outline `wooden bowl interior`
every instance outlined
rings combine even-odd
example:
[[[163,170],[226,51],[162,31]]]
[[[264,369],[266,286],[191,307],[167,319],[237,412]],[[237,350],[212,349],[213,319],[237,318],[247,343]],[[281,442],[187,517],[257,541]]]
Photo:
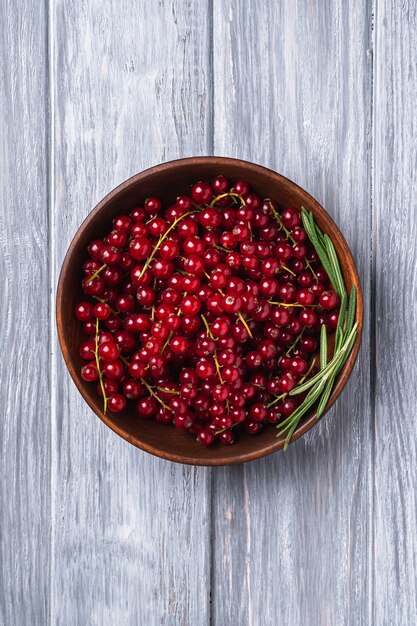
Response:
[[[330,217],[312,197],[292,182],[269,170],[243,161],[212,157],[202,157],[171,162],[148,170],[132,178],[112,192],[98,205],[81,226],[70,247],[63,265],[58,288],[57,305],[57,322],[60,341],[65,361],[77,387],[93,411],[113,430],[129,442],[149,452],[174,461],[200,465],[218,465],[242,462],[263,456],[283,446],[283,440],[276,438],[275,427],[267,427],[257,437],[241,432],[235,444],[231,446],[216,445],[207,449],[196,442],[193,437],[174,428],[138,418],[132,407],[121,414],[102,414],[102,400],[97,396],[95,384],[88,384],[81,379],[79,372],[83,362],[78,352],[79,346],[84,337],[80,324],[73,314],[75,305],[84,295],[80,286],[82,277],[82,264],[86,257],[86,247],[92,239],[104,236],[110,230],[112,218],[117,214],[129,212],[134,206],[140,206],[148,195],[157,195],[166,203],[173,203],[177,195],[189,193],[191,185],[198,180],[210,180],[220,172],[231,180],[246,179],[252,189],[262,197],[269,197],[280,205],[298,207],[302,205],[314,212],[316,221],[322,230],[330,234],[337,250],[348,291],[354,283],[359,290],[358,307],[358,320],[362,325],[362,301],[359,282],[354,262],[346,242]],[[329,404],[333,403],[345,384],[352,368],[358,349],[359,340],[348,361],[339,376]],[[294,435],[296,439],[316,423],[312,410],[300,423]]]

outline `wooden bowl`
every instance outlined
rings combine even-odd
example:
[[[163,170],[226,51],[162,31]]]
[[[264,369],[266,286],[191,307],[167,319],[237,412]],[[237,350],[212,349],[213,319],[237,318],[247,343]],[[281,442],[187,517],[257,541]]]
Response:
[[[149,169],[132,177],[107,195],[88,216],[78,230],[68,250],[61,270],[57,295],[57,324],[60,344],[67,367],[78,389],[90,407],[103,422],[124,439],[141,449],[165,459],[188,464],[214,466],[240,463],[259,458],[281,449],[285,438],[277,438],[275,427],[266,427],[257,437],[241,432],[234,445],[226,446],[219,444],[206,448],[200,445],[192,436],[173,427],[138,418],[132,409],[120,414],[102,414],[102,399],[96,394],[96,385],[84,382],[80,375],[82,361],[79,355],[79,346],[82,339],[81,325],[74,315],[75,303],[84,297],[81,288],[82,264],[86,257],[86,247],[92,239],[103,236],[109,231],[112,219],[116,214],[127,212],[136,205],[140,205],[147,196],[156,195],[166,202],[172,202],[177,195],[189,193],[191,185],[198,180],[210,180],[220,173],[232,180],[246,179],[254,191],[262,197],[269,197],[280,205],[297,207],[304,206],[312,211],[319,227],[331,236],[337,251],[348,291],[355,284],[358,292],[357,304],[358,338],[352,352],[338,377],[327,407],[333,404],[346,384],[358,355],[363,319],[363,307],[362,292],[356,267],[347,243],[334,222],[316,200],[293,182],[275,172],[255,164],[239,160],[219,157],[198,157],[172,161]],[[293,436],[293,442],[317,423],[313,409],[300,422]]]

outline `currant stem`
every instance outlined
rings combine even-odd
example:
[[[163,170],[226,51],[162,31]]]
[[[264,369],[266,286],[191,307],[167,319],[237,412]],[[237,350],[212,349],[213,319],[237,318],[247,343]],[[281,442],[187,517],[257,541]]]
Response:
[[[207,334],[209,338],[214,339],[212,334],[207,320],[205,316],[201,314],[201,318],[203,322],[206,329]]]
[[[280,227],[283,231],[286,236],[286,238],[291,240],[293,242],[291,243],[296,243],[290,232],[284,225],[278,213],[273,205],[271,201],[270,200],[269,205],[274,216]]]
[[[150,255],[146,261],[144,265],[140,274],[139,279],[143,276],[144,272],[146,271],[154,257],[156,253],[159,249],[164,240],[168,237],[169,233],[176,227],[179,222],[190,215],[195,212],[188,211],[188,212],[174,220],[174,221],[163,235],[159,238]]]
[[[293,343],[289,348],[286,353],[286,356],[288,356],[296,346],[302,337],[305,330],[305,327],[304,327],[299,334]]]
[[[291,269],[284,265],[281,265],[281,268],[285,269],[288,272],[294,276],[296,276],[296,273],[291,270]]]
[[[147,383],[145,379],[142,378],[140,379],[142,383],[146,388],[151,395],[152,396],[167,410],[172,411],[172,410],[169,406],[165,404],[161,398],[154,392],[151,386]]]
[[[298,303],[292,303],[276,302],[269,300],[267,302],[272,305],[287,307],[291,308],[292,307],[312,308],[316,308],[319,306],[317,305],[305,305]]]
[[[224,384],[224,381],[221,374],[221,370],[220,365],[218,361],[216,350],[215,350],[213,354],[213,358],[215,363],[217,373],[221,384]]]
[[[103,396],[104,405],[103,410],[104,414],[106,414],[107,406],[107,398],[104,385],[103,378],[100,365],[98,353],[98,346],[99,324],[99,320],[97,317],[96,322],[95,345],[95,351],[94,351],[97,370],[99,378],[100,386]]]
[[[243,197],[240,195],[236,193],[232,192],[227,192],[216,197],[212,200],[210,204],[210,208],[213,208],[216,203],[220,200],[226,197],[228,197],[239,198],[241,202],[241,206],[246,206],[246,204]]]
[[[107,264],[103,264],[91,277],[90,276],[86,282],[86,284],[90,284],[107,266]]]
[[[271,403],[267,405],[267,409],[272,407],[287,396],[289,395],[289,392],[286,392],[276,397]],[[316,359],[314,358],[308,370],[305,375],[301,378],[298,384],[302,384],[311,372],[315,364]]]

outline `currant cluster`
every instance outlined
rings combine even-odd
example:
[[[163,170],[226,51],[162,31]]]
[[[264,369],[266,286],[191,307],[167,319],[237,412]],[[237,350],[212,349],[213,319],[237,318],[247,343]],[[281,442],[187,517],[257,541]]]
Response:
[[[189,195],[180,195],[172,205],[165,207],[157,197],[147,198],[142,205],[114,218],[111,230],[106,237],[92,241],[88,247],[88,259],[84,262],[82,288],[89,299],[78,303],[74,312],[88,338],[80,345],[80,355],[87,362],[80,371],[83,380],[97,384],[97,392],[103,399],[105,411],[122,412],[128,402],[134,402],[139,417],[175,426],[194,435],[201,444],[210,446],[216,439],[225,444],[232,444],[239,429],[255,435],[267,424],[276,424],[293,413],[305,396],[288,396],[293,388],[315,372],[315,354],[322,324],[330,331],[336,329],[340,302],[314,249],[310,244],[297,209],[279,207],[268,198],[263,199],[251,191],[247,182],[240,180],[232,184],[220,174],[211,182],[196,182]]]

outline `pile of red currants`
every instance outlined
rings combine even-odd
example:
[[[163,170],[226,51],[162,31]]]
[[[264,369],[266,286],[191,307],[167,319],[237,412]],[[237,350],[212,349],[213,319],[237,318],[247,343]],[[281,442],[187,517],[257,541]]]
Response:
[[[89,244],[82,287],[89,299],[78,303],[74,311],[87,337],[80,347],[80,354],[86,363],[81,369],[82,379],[97,384],[97,393],[103,398],[104,411],[123,412],[128,402],[134,403],[138,417],[176,426],[196,437],[201,444],[210,446],[215,440],[232,445],[238,430],[257,435],[266,424],[276,424],[293,413],[306,396],[289,394],[298,384],[316,371],[314,358],[322,324],[330,331],[336,329],[340,302],[314,249],[309,242],[297,209],[279,207],[268,198],[262,199],[242,179],[231,184],[220,174],[211,182],[196,182],[189,195],[178,196],[174,204],[165,207],[157,197],[147,198],[141,206],[115,217],[108,235]]]

